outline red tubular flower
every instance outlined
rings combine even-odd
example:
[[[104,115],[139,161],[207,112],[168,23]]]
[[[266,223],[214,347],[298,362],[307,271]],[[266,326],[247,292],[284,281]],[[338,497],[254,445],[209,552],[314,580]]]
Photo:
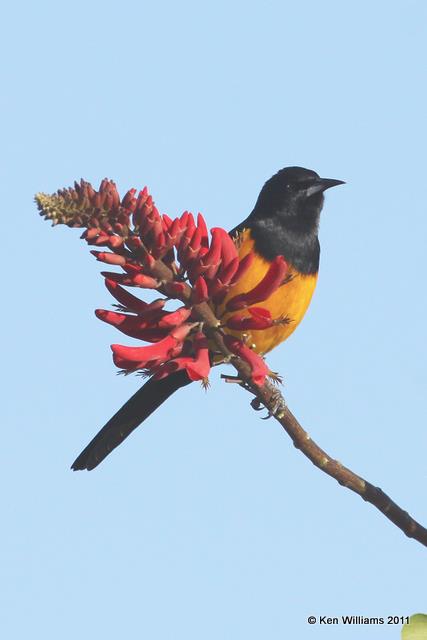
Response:
[[[194,339],[193,346],[196,357],[186,364],[185,368],[190,379],[194,381],[198,380],[202,380],[208,377],[211,368],[209,354],[209,347],[207,338],[202,332],[198,332]]]
[[[131,276],[133,276],[137,274],[142,273],[142,267],[138,264],[137,264],[130,262],[126,262],[123,266],[123,270]]]
[[[192,309],[184,306],[180,308],[173,312],[166,313],[158,322],[158,326],[162,328],[168,328],[180,325],[188,319],[192,313]]]
[[[185,360],[190,359],[193,352],[193,344],[191,340],[185,340],[180,354],[176,353],[171,359],[161,364],[154,364],[148,369],[147,367],[146,370],[157,379],[163,378],[178,370],[185,368]],[[174,357],[179,356],[181,357]]]
[[[145,245],[152,251],[153,256],[157,259],[161,258],[167,250],[166,245],[166,239],[164,231],[163,219],[156,207],[153,207],[151,214],[147,216],[145,223],[141,226],[140,233]]]
[[[155,279],[149,276],[139,273],[131,276],[127,274],[122,274],[111,272],[100,272],[104,277],[114,281],[125,286],[131,286],[143,288],[153,289],[157,289],[161,284]]]
[[[136,206],[136,198],[135,200],[136,189],[132,188],[133,189],[129,189],[123,198],[121,202],[121,206],[126,209],[128,209],[133,212]]]
[[[149,342],[157,343],[158,342],[166,337],[168,331],[165,329],[150,327],[147,322],[143,320],[138,316],[132,316],[121,313],[100,309],[96,309],[95,314],[99,319],[113,326],[128,336]]]
[[[201,241],[201,245],[206,248],[208,248],[209,244],[208,237],[208,231],[206,223],[201,213],[198,213],[197,220],[197,226],[201,233],[202,240]]]
[[[202,233],[200,229],[196,227],[193,232],[191,239],[186,248],[182,253],[181,261],[184,265],[193,260],[196,259],[199,254],[202,244]]]
[[[209,281],[209,297],[215,305],[219,305],[223,301],[229,290],[230,285],[223,283],[218,277],[213,280]]]
[[[262,386],[264,383],[267,375],[269,374],[269,370],[261,356],[257,354],[249,348],[240,340],[232,336],[224,336],[224,341],[226,346],[233,354],[238,356],[248,363],[251,369],[251,378],[255,385]]]
[[[217,272],[221,262],[221,258],[222,242],[223,235],[219,229],[220,228],[213,228],[211,231],[212,238],[209,250],[203,257],[203,264],[206,265],[206,269],[204,273],[204,277],[209,280],[214,278]]]
[[[171,335],[176,341],[181,342],[186,338],[189,333],[197,324],[198,323],[186,323],[173,329],[170,333],[170,337]]]
[[[208,249],[201,247],[197,260],[188,267],[188,275],[191,282],[194,283],[199,276],[202,275],[208,280],[213,279],[219,267],[221,259],[221,247],[222,243],[221,236],[217,229],[212,229],[212,238],[210,246]],[[185,264],[185,253],[183,256]]]
[[[142,229],[146,221],[148,216],[151,214],[154,204],[153,200],[151,196],[147,194],[146,200],[140,202],[140,198],[139,197],[137,203],[133,217],[133,222],[135,231],[140,233],[142,238]]]
[[[133,330],[138,330],[144,328],[162,328],[169,329],[176,325],[171,323],[160,325],[159,322],[165,317],[171,314],[163,310],[165,301],[160,299],[146,305],[146,308],[135,316],[117,312],[98,309],[95,312],[98,317],[118,328],[127,323],[129,328]]]
[[[181,352],[184,340],[195,324],[186,324],[179,327],[170,332],[168,336],[151,346],[137,347],[129,347],[116,344],[110,345],[114,356],[132,363],[138,363],[138,368],[144,368],[150,363],[161,363],[177,355]]]
[[[100,191],[94,195],[92,203],[95,208],[97,209],[101,209],[103,205],[103,195],[101,192],[101,188]],[[75,183],[75,187],[77,191],[77,183]],[[102,188],[102,183],[101,186]]]
[[[98,236],[101,231],[102,230],[98,227],[92,227],[94,228],[89,228],[85,230],[81,236],[82,239],[86,239],[87,241],[92,240]]]
[[[189,212],[185,212],[181,217],[181,226],[184,230],[177,249],[177,253],[178,259],[181,263],[184,262],[185,254],[187,247],[191,241],[196,228],[193,215]]]
[[[191,297],[191,301],[193,305],[199,304],[203,302],[206,302],[209,298],[208,292],[208,288],[205,280],[203,276],[199,276],[195,281],[192,288]]]
[[[152,254],[155,259],[158,259],[164,256],[164,255],[168,250],[167,248],[165,235],[162,231],[158,231],[155,235],[152,248]]]
[[[231,284],[234,284],[240,280],[247,272],[252,265],[254,260],[254,253],[249,253],[240,260],[238,268],[235,274],[231,280]]]
[[[110,236],[102,231],[101,231],[98,236],[91,240],[87,240],[88,244],[98,246],[104,246],[108,247],[109,246],[109,242]]]
[[[187,225],[188,217],[189,219],[190,214],[188,211],[184,211],[180,218],[181,227],[182,229],[186,229]]]
[[[228,318],[226,325],[229,329],[238,331],[253,330],[260,330],[267,329],[275,325],[270,312],[266,309],[256,307],[252,307],[243,312],[238,313]],[[248,317],[244,315],[246,311],[250,313],[252,317]]]
[[[121,287],[120,287],[118,283],[106,277],[105,281],[105,285],[113,297],[121,304],[128,309],[137,313],[143,312],[149,305],[135,296],[131,294]]]
[[[123,266],[126,264],[126,259],[124,256],[113,253],[105,252],[100,252],[93,250],[90,253],[99,261],[112,265]]]
[[[109,236],[109,240],[108,241],[110,248],[114,250],[123,247],[124,242],[124,238],[117,235],[111,235],[113,236]]]
[[[212,231],[216,230],[221,238],[221,258],[222,268],[227,267],[230,263],[234,259],[238,258],[238,255],[235,243],[227,232],[219,227],[212,229]]]
[[[268,298],[276,291],[283,282],[288,269],[288,266],[283,257],[278,255],[271,263],[267,272],[259,284],[250,291],[236,296],[230,299],[226,304],[227,311],[234,311],[242,309],[254,304],[265,301]]]
[[[166,301],[165,299],[159,298],[147,304],[146,308],[138,314],[145,320],[148,322],[152,322],[166,314],[167,312],[163,311]]]
[[[171,223],[165,231],[165,240],[166,250],[169,250],[178,245],[183,234],[185,230],[181,226],[180,219],[176,218],[175,220],[171,221]]]
[[[135,211],[134,209],[132,220],[134,226],[139,226],[139,219],[142,209],[146,202],[149,196],[147,187],[144,187],[144,189],[140,191],[136,200]]]
[[[166,232],[171,226],[173,222],[173,221],[166,213],[162,214],[162,219],[163,231]]]
[[[130,347],[116,344],[110,345],[114,356],[124,359],[130,362],[139,363],[139,368],[143,368],[150,362],[165,362],[170,356],[171,350],[177,346],[177,342],[169,335],[162,340],[155,344],[150,346],[136,347]]]
[[[261,307],[252,307],[245,310],[250,313],[252,317],[262,320],[271,322],[271,326],[276,322],[272,317],[271,313],[268,309]]]
[[[209,281],[209,296],[214,304],[217,305],[221,304],[228,292],[231,285],[230,281],[237,271],[239,264],[239,258],[234,258],[225,269],[219,272],[221,275]]]
[[[153,197],[150,195],[148,193],[144,203],[141,208],[145,213],[145,215],[149,215],[154,205]]]
[[[158,231],[162,231],[162,224],[161,220],[160,215],[157,209],[154,205],[148,210],[146,210],[146,206],[145,204],[142,213],[145,214],[141,221],[139,232],[141,238],[144,242],[146,244],[151,242],[155,236],[154,231],[155,227],[158,227]]]
[[[155,366],[156,362],[155,360],[146,362],[147,361],[137,362],[133,361],[125,358],[118,355],[113,352],[113,361],[116,367],[120,369],[124,370],[128,373],[135,372],[139,370],[144,369],[150,368]]]
[[[207,378],[211,368],[209,356],[208,341],[203,333],[199,332],[196,336],[193,343],[194,357],[187,356],[179,357],[170,360],[159,366],[153,368],[154,378],[159,379],[166,377],[172,373],[180,370],[185,369],[189,377],[192,381],[203,380]]]
[[[224,284],[229,284],[235,275],[239,267],[239,259],[237,255],[234,259],[233,257],[230,262],[225,267],[221,266],[221,268],[218,274],[218,279]]]

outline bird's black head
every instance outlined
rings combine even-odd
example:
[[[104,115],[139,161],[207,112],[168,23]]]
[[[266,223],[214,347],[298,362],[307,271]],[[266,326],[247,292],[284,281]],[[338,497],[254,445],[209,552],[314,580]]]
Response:
[[[254,209],[251,215],[251,219],[272,219],[288,230],[303,233],[317,231],[320,213],[324,202],[323,192],[328,188],[344,183],[340,180],[322,178],[314,171],[300,167],[288,167],[282,169],[266,182],[260,193]]]
[[[239,231],[245,228],[250,228],[256,249],[266,260],[273,260],[277,255],[281,255],[302,273],[308,274],[318,272],[320,249],[318,237],[318,223],[324,200],[323,194],[326,189],[344,183],[340,180],[320,178],[316,172],[300,167],[288,167],[281,170],[266,182],[249,217],[234,230]]]

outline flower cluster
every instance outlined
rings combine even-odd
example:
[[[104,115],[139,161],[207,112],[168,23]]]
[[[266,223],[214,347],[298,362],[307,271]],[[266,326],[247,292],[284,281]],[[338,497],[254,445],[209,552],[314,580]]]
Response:
[[[254,384],[262,385],[269,371],[263,359],[245,344],[244,332],[250,330],[265,330],[284,320],[273,318],[268,310],[260,306],[284,281],[288,266],[281,255],[276,258],[259,284],[248,292],[232,296],[233,287],[251,267],[253,260],[251,252],[240,260],[236,244],[225,230],[218,227],[211,229],[210,236],[203,215],[195,217],[187,211],[176,219],[160,214],[146,188],[140,191],[131,188],[121,200],[114,182],[104,179],[97,192],[88,182],[75,183],[74,188],[63,189],[52,195],[36,194],[36,201],[41,214],[55,224],[86,228],[81,237],[94,248],[91,252],[99,262],[122,268],[122,272],[104,271],[105,285],[117,302],[117,311],[97,309],[96,314],[99,319],[110,324],[128,336],[150,343],[145,346],[130,347],[117,344],[112,345],[114,364],[126,373],[138,371],[161,378],[184,368],[191,380],[207,380],[214,358],[215,347],[212,341],[212,331],[220,332],[227,351],[249,363]],[[206,302],[214,313],[221,304],[227,313],[227,320],[222,324],[219,320],[207,327],[199,306]],[[129,292],[124,287],[157,290],[163,297],[147,303]],[[170,298],[183,302],[176,310],[169,311],[164,307]],[[241,331],[242,339],[228,334]]]

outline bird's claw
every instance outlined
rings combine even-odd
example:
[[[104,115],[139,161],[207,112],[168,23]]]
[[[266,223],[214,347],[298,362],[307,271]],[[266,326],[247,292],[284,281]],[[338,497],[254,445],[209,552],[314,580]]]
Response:
[[[252,399],[251,403],[250,403],[252,408],[256,411],[261,411],[265,408],[259,398],[256,397]]]

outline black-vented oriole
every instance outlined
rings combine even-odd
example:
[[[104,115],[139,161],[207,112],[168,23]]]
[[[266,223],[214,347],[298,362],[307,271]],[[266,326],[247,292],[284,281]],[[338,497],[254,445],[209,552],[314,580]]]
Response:
[[[289,321],[264,330],[252,331],[246,339],[254,350],[263,355],[288,338],[301,321],[310,303],[317,281],[320,251],[318,236],[319,217],[324,203],[324,190],[344,183],[340,180],[320,178],[316,172],[300,167],[288,167],[281,170],[266,182],[261,191],[251,214],[229,234],[237,240],[240,259],[250,252],[255,254],[250,270],[232,289],[230,297],[250,290],[258,284],[265,274],[271,261],[278,255],[284,256],[289,268],[285,283],[263,303],[262,307],[269,310],[273,318],[287,317]],[[181,370],[161,380],[148,380],[104,426],[73,463],[72,470],[93,469],[139,425],[169,397],[177,390],[191,383],[185,371]]]

